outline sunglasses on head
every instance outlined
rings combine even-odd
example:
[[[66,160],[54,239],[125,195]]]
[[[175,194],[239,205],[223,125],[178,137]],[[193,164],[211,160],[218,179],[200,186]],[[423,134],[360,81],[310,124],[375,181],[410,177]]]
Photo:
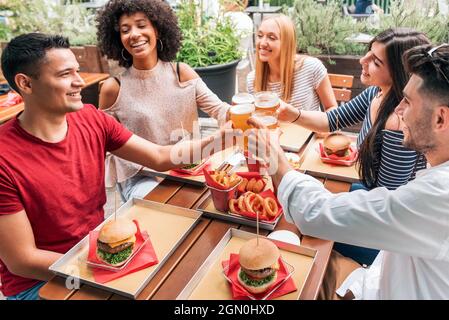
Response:
[[[432,60],[431,61],[431,62],[437,71],[443,76],[449,86],[449,81],[448,77],[440,67]],[[440,48],[445,46],[449,46],[449,44],[445,43],[442,44],[431,49],[426,53],[429,55],[432,59],[433,57],[433,53]]]

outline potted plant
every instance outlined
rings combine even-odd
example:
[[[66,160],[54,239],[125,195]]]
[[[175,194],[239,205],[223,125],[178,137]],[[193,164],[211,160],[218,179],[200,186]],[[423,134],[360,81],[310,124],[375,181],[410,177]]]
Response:
[[[222,11],[216,16],[206,16],[200,3],[199,7],[195,0],[181,0],[176,9],[183,38],[181,48],[177,56],[177,61],[183,62],[194,68],[211,90],[219,96],[222,100],[230,103],[235,91],[236,67],[242,55],[239,49],[240,40],[235,31],[229,19],[225,17]]]

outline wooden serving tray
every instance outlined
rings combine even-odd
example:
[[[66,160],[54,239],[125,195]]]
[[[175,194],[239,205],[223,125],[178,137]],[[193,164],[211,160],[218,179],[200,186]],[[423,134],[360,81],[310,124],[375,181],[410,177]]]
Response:
[[[72,277],[90,285],[122,295],[129,298],[135,298],[145,287],[169,257],[194,227],[198,223],[201,213],[197,211],[146,200],[135,199],[131,199],[117,211],[117,217],[125,217],[137,220],[142,231],[147,231],[159,261],[160,263],[134,273],[129,274],[118,279],[102,284],[95,282],[91,268],[87,266],[86,262],[89,243],[89,237],[88,235],[63,256],[52,265],[49,269],[58,275],[65,277]],[[104,222],[95,229],[100,229]],[[106,220],[114,219],[113,215]]]
[[[344,166],[328,164],[321,161],[319,151],[319,144],[324,140],[321,138],[317,138],[315,134],[314,134],[300,158],[300,165],[299,170],[302,170],[313,176],[318,177],[347,182],[358,182],[360,178],[359,177],[358,170],[355,163],[351,166]],[[353,133],[343,132],[351,138],[353,144],[355,145],[358,136]]]
[[[280,122],[280,128],[283,133],[280,137],[280,143],[282,148],[287,151],[295,152],[295,153],[299,152],[301,148],[305,145],[310,138],[313,132],[298,125],[293,124],[289,123]]]
[[[179,300],[232,300],[232,296],[230,284],[223,275],[222,261],[229,259],[231,253],[238,253],[241,246],[248,240],[257,236],[252,233],[235,229],[230,229],[214,249],[177,298]],[[316,250],[279,241],[270,239],[279,247],[283,259],[295,268],[292,278],[298,290],[275,299],[284,300],[298,300],[310,273],[316,257]]]

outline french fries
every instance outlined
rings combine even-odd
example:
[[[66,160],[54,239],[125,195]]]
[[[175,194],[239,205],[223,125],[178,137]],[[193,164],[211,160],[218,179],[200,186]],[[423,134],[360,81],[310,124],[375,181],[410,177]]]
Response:
[[[229,176],[226,171],[215,171],[211,176],[216,182],[226,189],[230,189],[234,187],[239,183],[241,182],[241,177],[234,173]]]

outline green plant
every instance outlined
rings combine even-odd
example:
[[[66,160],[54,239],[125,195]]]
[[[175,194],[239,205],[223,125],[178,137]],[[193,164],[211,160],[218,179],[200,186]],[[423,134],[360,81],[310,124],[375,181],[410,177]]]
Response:
[[[33,32],[54,33],[61,34],[68,37],[72,45],[91,44],[96,44],[96,30],[93,15],[85,8],[76,4],[71,4],[63,5],[58,2],[43,0],[9,0],[5,8],[12,12],[12,16],[9,19],[8,27],[10,32],[7,36],[15,36],[24,33]]]
[[[366,32],[373,35],[377,34],[381,30],[393,27],[409,27],[426,33],[430,40],[434,43],[439,43],[448,42],[449,38],[449,22],[448,18],[439,12],[439,8],[437,2],[428,2],[424,8],[420,6],[416,1],[412,3],[404,4],[403,1],[395,0],[391,0],[389,15],[381,15],[379,18],[379,23],[377,28],[370,28],[367,26]]]
[[[188,64],[193,67],[202,67],[211,65],[224,64],[238,59],[242,56],[239,50],[239,44],[240,40],[236,34],[230,20],[225,17],[222,13],[215,17],[207,17],[199,10],[194,0],[183,0],[178,4],[177,13],[183,38],[181,48],[177,56],[177,60]]]
[[[314,0],[296,0],[291,10],[284,10],[285,13],[290,15],[296,25],[298,49],[303,52],[311,55],[324,54],[350,54],[355,55],[362,54],[366,49],[365,45],[352,42],[348,39],[360,30],[362,26],[351,18],[342,16],[341,4],[340,1],[334,1],[330,0],[326,5],[319,4]]]

